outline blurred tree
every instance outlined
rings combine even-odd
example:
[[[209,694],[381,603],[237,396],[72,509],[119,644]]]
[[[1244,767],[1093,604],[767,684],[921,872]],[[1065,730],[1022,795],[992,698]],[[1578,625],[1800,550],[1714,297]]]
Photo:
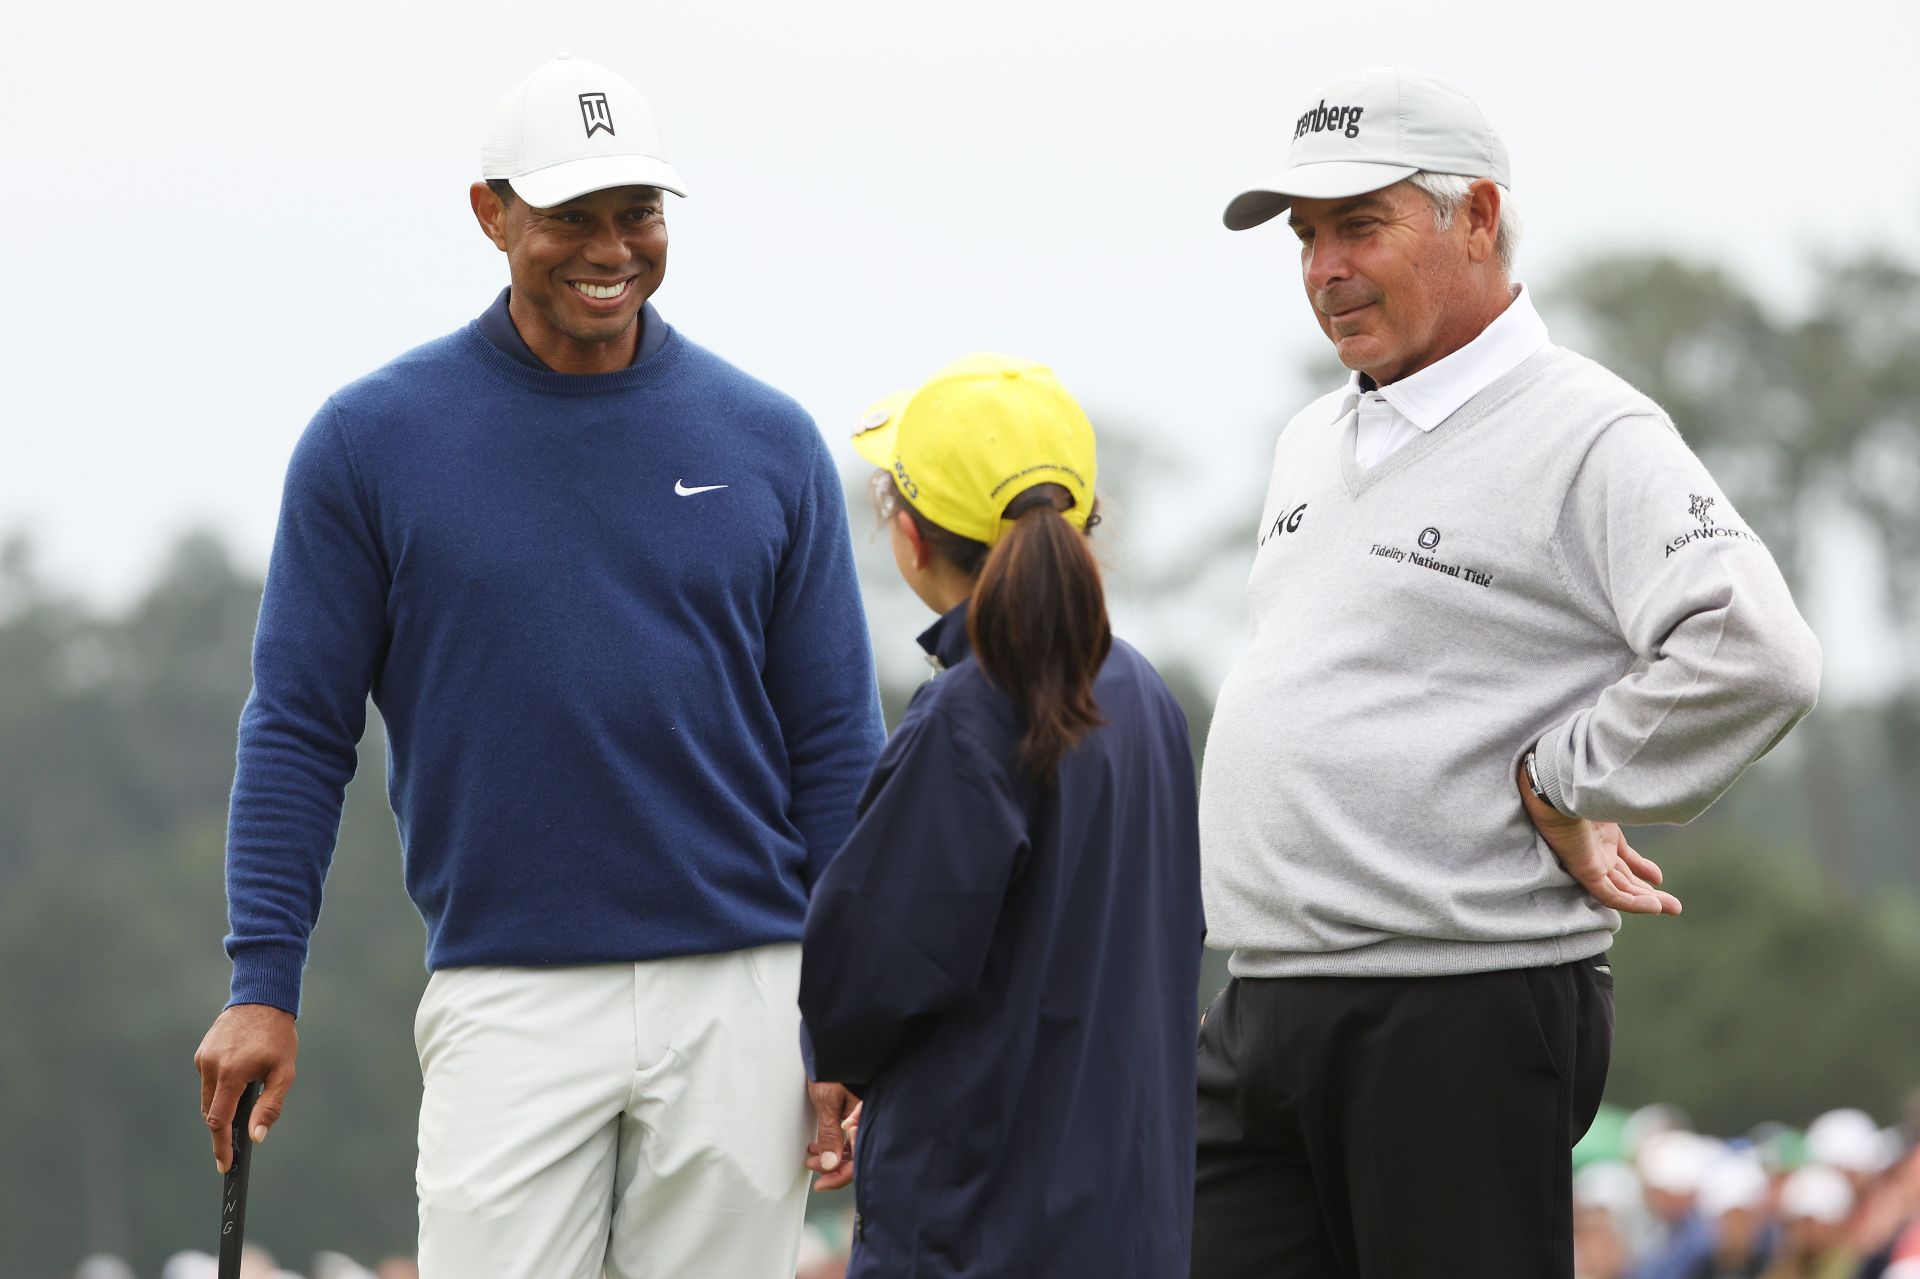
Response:
[[[15,531],[0,541],[0,617],[8,614],[37,592],[38,583],[33,560],[34,548],[31,540],[23,531]]]
[[[1685,914],[1679,919],[1630,919],[1612,954],[1618,992],[1616,1049],[1607,1094],[1627,1106],[1659,1101],[1679,1104],[1704,1131],[1735,1135],[1768,1118],[1801,1125],[1837,1105],[1857,1105],[1891,1123],[1920,1078],[1920,1020],[1910,1014],[1920,1003],[1920,957],[1913,944],[1920,922],[1910,895],[1869,912],[1837,902],[1803,859],[1742,831],[1722,830],[1692,841],[1686,851]]]
[[[216,1242],[218,1184],[197,1106],[191,1051],[225,998],[221,848],[237,715],[248,688],[248,650],[260,583],[235,572],[215,541],[193,536],[178,544],[153,587],[121,617],[102,618],[57,595],[34,575],[24,540],[14,539],[0,560],[0,852],[0,1133],[0,1275],[64,1275],[88,1247],[129,1255],[150,1274],[166,1252]],[[409,1252],[413,1235],[412,1136],[419,1084],[408,1031],[423,974],[423,928],[404,895],[375,727],[363,747],[364,777],[353,785],[309,977],[300,1078],[285,1121],[255,1167],[253,1231],[282,1255],[296,1259],[328,1245]]]
[[[38,856],[119,845],[131,834],[162,838],[224,796],[230,782],[235,719],[248,687],[250,633],[259,598],[259,584],[237,578],[216,541],[196,535],[179,543],[152,589],[122,619],[103,621],[24,574],[12,578],[12,601],[0,640],[0,770],[10,781],[0,796],[0,881]],[[73,802],[48,802],[61,794]]]

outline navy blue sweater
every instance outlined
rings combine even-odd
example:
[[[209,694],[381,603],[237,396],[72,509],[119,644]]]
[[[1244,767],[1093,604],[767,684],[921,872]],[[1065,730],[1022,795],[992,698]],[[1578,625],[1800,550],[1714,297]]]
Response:
[[[1204,931],[1199,891],[1196,797],[1187,725],[1174,697],[1139,652],[1117,640],[1094,686],[1105,724],[1064,757],[1055,787],[1037,788],[1016,766],[1020,714],[969,656],[964,604],[929,629],[921,642],[949,668],[918,691],[868,782],[852,836],[816,886],[804,936],[801,999],[818,1079],[848,1082],[865,1098],[856,1161],[857,1224],[851,1277],[1034,1276],[1163,1279],[1187,1272],[1193,1196],[1196,996]]]
[[[388,786],[404,849],[406,887],[427,923],[428,967],[636,961],[799,939],[809,889],[850,828],[855,798],[881,744],[881,719],[839,479],[817,430],[799,406],[671,330],[648,308],[649,341],[629,369],[602,375],[555,374],[498,348],[475,323],[415,350],[331,397],[299,440],[290,467],[255,642],[253,691],[242,714],[227,852],[232,1000],[298,1010],[301,973],[371,692],[389,732]]]

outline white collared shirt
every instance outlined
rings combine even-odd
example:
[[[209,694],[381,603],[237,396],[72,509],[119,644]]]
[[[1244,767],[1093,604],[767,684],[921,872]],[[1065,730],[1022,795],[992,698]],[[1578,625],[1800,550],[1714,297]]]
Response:
[[[1377,387],[1357,372],[1352,374],[1338,416],[1358,409],[1354,461],[1363,468],[1373,467],[1422,433],[1432,430],[1480,391],[1548,345],[1549,335],[1524,285],[1518,285],[1512,302],[1472,341],[1438,361],[1389,385]]]

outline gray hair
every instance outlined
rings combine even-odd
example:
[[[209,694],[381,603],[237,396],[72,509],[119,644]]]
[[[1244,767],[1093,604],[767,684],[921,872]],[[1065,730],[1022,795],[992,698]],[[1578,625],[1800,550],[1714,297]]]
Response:
[[[1426,196],[1434,207],[1436,228],[1443,231],[1450,228],[1456,214],[1470,200],[1472,178],[1466,176],[1419,171],[1406,180]],[[1503,270],[1510,275],[1522,226],[1518,212],[1507,187],[1495,183],[1501,197],[1495,245],[1495,254]]]

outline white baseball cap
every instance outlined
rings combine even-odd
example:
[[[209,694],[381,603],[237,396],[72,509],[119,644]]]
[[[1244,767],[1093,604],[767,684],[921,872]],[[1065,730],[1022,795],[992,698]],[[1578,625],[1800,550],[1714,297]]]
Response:
[[[1806,1135],[1806,1147],[1809,1160],[1851,1173],[1870,1174],[1881,1171],[1890,1164],[1888,1146],[1873,1119],[1859,1109],[1843,1108],[1824,1113],[1809,1125]]]
[[[1451,81],[1403,67],[1372,67],[1351,73],[1321,88],[1294,122],[1287,169],[1233,198],[1222,219],[1234,231],[1258,226],[1284,211],[1295,197],[1340,199],[1378,190],[1422,171],[1491,179],[1502,186],[1511,187],[1507,149],[1474,102]]]
[[[1701,1182],[1697,1202],[1698,1210],[1703,1217],[1715,1219],[1735,1210],[1758,1210],[1766,1204],[1770,1191],[1770,1181],[1759,1161],[1746,1153],[1726,1155],[1711,1166]]]
[[[1780,1215],[1787,1218],[1809,1218],[1831,1224],[1839,1224],[1848,1217],[1854,1205],[1854,1196],[1851,1185],[1842,1173],[1823,1165],[1809,1165],[1798,1170],[1788,1177],[1782,1185],[1779,1198]]]
[[[1608,1160],[1589,1164],[1574,1175],[1572,1184],[1573,1200],[1576,1206],[1602,1208],[1616,1218],[1624,1219],[1642,1211],[1644,1207],[1641,1179],[1626,1163]]]
[[[599,64],[563,53],[541,66],[503,96],[494,109],[481,156],[482,178],[507,180],[518,195],[534,208],[548,208],[595,191],[630,185],[655,186],[685,197],[684,184],[667,159],[649,104],[631,82]]]
[[[1698,1191],[1710,1168],[1723,1154],[1720,1144],[1682,1128],[1650,1134],[1641,1144],[1635,1156],[1644,1185],[1652,1189],[1675,1195],[1691,1195]]]

